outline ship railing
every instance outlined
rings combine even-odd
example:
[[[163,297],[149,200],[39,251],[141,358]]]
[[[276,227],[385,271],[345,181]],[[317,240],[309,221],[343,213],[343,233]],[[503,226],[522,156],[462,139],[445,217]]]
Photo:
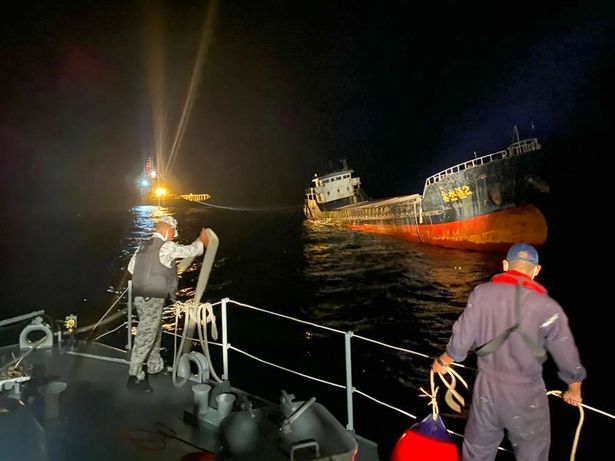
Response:
[[[212,307],[220,306],[221,311],[222,335],[221,342],[208,341],[208,344],[221,347],[223,368],[222,379],[228,380],[230,375],[229,358],[229,351],[233,351],[260,363],[304,378],[336,388],[345,390],[346,397],[347,422],[346,427],[347,431],[355,432],[353,395],[357,394],[377,404],[406,416],[414,420],[419,418],[415,415],[356,388],[353,384],[352,361],[352,339],[359,340],[430,360],[434,359],[426,354],[386,343],[356,334],[352,331],[345,331],[321,325],[233,300],[229,298],[225,298],[215,303],[211,303]],[[230,305],[252,310],[337,334],[344,337],[345,377],[345,384],[337,383],[275,363],[253,354],[229,342],[229,332],[228,309]],[[460,433],[447,429],[449,433],[459,437],[464,437]],[[169,335],[176,335],[176,333],[169,331],[162,332]],[[199,338],[185,338],[197,342]],[[461,368],[468,368],[461,364],[454,364]],[[509,451],[503,447],[499,450]]]
[[[348,431],[355,432],[353,395],[357,394],[377,404],[406,416],[414,420],[419,419],[416,415],[397,407],[358,389],[353,384],[352,361],[352,340],[355,339],[433,361],[433,357],[417,351],[393,345],[357,334],[352,331],[345,331],[307,321],[240,302],[228,298],[224,298],[218,302],[213,303],[211,307],[220,306],[221,311],[222,337],[222,343],[208,341],[222,349],[223,373],[223,379],[229,379],[229,351],[233,351],[258,362],[295,375],[336,388],[345,390],[346,396],[347,422],[346,427]],[[229,324],[227,312],[230,305],[252,310],[337,334],[344,337],[345,374],[346,380],[345,384],[336,383],[280,365],[250,353],[230,343],[228,338]],[[584,408],[615,419],[615,415],[603,411],[585,404],[581,404]],[[453,363],[455,367],[477,371],[458,363]],[[463,438],[463,434],[447,429],[450,434]],[[509,453],[513,452],[499,445],[498,450]],[[199,338],[191,338],[196,342]],[[173,335],[172,331],[167,333]]]
[[[208,343],[220,347],[222,351],[223,372],[222,378],[228,380],[230,375],[229,368],[229,351],[233,351],[266,365],[333,387],[346,390],[347,423],[346,428],[350,431],[355,432],[353,395],[358,394],[386,408],[393,410],[414,420],[418,419],[416,415],[397,407],[358,389],[353,384],[352,361],[352,338],[429,360],[434,360],[428,354],[393,345],[357,334],[352,331],[345,331],[318,324],[236,301],[229,298],[224,298],[219,301],[211,304],[212,307],[220,306],[221,314],[222,342],[207,341]],[[337,334],[344,337],[345,375],[345,384],[336,383],[289,368],[264,359],[248,352],[230,343],[228,333],[229,329],[228,312],[229,305],[252,310]],[[132,347],[132,283],[129,281],[127,288],[117,297],[116,304],[128,291],[127,314],[127,321],[123,325],[100,336],[96,340],[126,325],[128,339],[127,350],[129,354]],[[586,404],[582,403],[583,408],[603,415],[615,420],[615,415],[606,412]],[[455,367],[474,370],[458,363],[453,363]],[[464,436],[447,428],[450,434],[460,437]],[[109,360],[109,358],[94,355],[90,358]],[[163,333],[170,335],[176,334],[164,329]],[[198,343],[199,338],[185,338]],[[112,359],[124,363],[129,363],[124,359]],[[497,448],[502,451],[510,452],[511,451],[501,447]],[[99,324],[109,311],[99,320]]]
[[[191,193],[187,194],[180,194],[175,197],[181,199],[188,201],[198,202],[205,201],[209,200],[211,198],[211,194],[196,194]]]
[[[458,164],[431,176],[426,179],[425,186],[438,182],[450,175],[498,160],[520,155],[535,151],[540,150],[541,146],[536,138],[529,138],[513,143],[506,149],[492,153]]]

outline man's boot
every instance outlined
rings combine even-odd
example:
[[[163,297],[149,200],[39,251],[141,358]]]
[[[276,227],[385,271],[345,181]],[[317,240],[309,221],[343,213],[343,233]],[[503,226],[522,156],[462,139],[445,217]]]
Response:
[[[153,388],[149,384],[148,379],[146,374],[144,379],[140,380],[135,376],[130,375],[127,382],[126,386],[128,389],[141,391],[142,392],[149,393],[153,391]]]

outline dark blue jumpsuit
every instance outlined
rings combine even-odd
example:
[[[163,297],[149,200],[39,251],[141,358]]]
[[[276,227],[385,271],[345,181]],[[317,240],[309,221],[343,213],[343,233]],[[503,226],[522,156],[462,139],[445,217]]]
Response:
[[[473,401],[465,431],[462,455],[463,461],[487,461],[495,459],[498,446],[502,440],[506,429],[518,461],[547,461],[550,443],[550,418],[545,386],[542,376],[542,364],[519,333],[515,331],[494,353],[478,358],[478,372],[473,391]],[[495,276],[489,283],[479,285],[471,292],[465,310],[455,323],[446,353],[457,362],[463,361],[469,352],[489,342],[517,323],[515,300],[518,283],[523,287],[519,290],[521,315],[520,329],[537,345],[547,350],[558,366],[559,376],[565,383],[579,382],[586,378],[586,372],[580,361],[578,350],[568,324],[568,320],[561,306],[547,294],[543,286],[515,270]]]

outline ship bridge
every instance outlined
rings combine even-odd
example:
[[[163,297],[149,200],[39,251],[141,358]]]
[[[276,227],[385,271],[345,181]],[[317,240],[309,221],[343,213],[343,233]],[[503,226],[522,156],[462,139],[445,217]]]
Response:
[[[353,170],[349,169],[345,169],[312,179],[314,185],[308,193],[317,203],[321,204],[333,202],[355,196],[356,191],[360,188],[360,178],[356,177],[352,177]]]

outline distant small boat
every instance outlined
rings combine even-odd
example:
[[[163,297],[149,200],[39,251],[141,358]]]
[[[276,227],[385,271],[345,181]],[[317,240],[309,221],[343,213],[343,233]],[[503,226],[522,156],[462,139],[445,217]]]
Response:
[[[164,179],[157,172],[152,159],[148,157],[144,164],[143,172],[137,179],[137,187],[139,191],[140,205],[157,205],[161,206],[180,200],[196,202],[204,202],[211,198],[210,194],[202,193],[177,194],[171,192],[169,187]]]
[[[312,179],[313,185],[305,192],[304,213],[308,220],[321,223],[340,225],[355,230],[387,235],[415,242],[454,248],[488,251],[502,251],[514,243],[522,241],[538,246],[544,245],[547,237],[547,221],[534,202],[539,194],[548,192],[549,188],[540,175],[542,160],[541,143],[535,138],[520,140],[515,141],[505,149],[458,164],[437,173],[426,179],[423,193],[378,200],[369,200],[361,187],[361,181],[344,162],[341,169]]]

